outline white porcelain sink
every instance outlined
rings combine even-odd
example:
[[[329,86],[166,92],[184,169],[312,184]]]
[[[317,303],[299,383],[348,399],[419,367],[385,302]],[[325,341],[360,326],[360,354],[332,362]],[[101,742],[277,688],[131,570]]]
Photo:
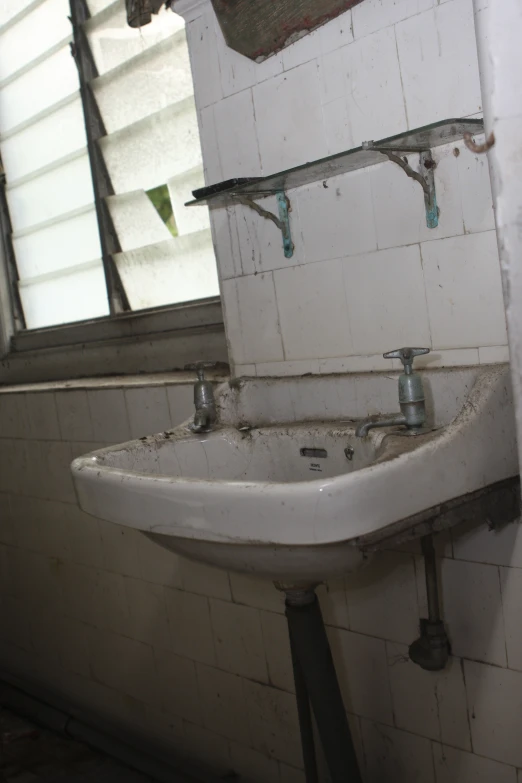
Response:
[[[185,423],[174,430],[98,451],[74,461],[72,468],[81,507],[94,516],[144,531],[166,547],[195,559],[233,570],[258,573],[290,584],[318,580],[356,568],[363,558],[360,548],[366,537],[439,504],[519,474],[509,373],[506,366],[425,371],[423,375],[431,432],[415,437],[399,436],[399,430],[372,430],[366,439],[355,438],[355,422],[372,414],[389,414],[397,411],[397,374],[389,373],[278,379],[249,379],[221,386],[217,392],[220,426],[211,434],[193,434]]]

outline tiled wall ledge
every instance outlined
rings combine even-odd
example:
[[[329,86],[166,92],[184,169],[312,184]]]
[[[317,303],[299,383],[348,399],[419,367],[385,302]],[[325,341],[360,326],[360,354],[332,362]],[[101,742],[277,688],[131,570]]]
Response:
[[[397,370],[401,367],[399,360],[384,359],[382,354],[372,354],[374,355],[341,357],[318,360],[267,362],[256,364],[237,364],[234,368],[235,377],[269,376],[274,377],[298,376],[309,374],[318,374],[322,375]],[[416,368],[430,368],[483,365],[509,362],[509,352],[507,346],[486,346],[488,347],[448,350],[434,350],[426,357],[416,357]]]
[[[0,386],[0,394],[28,393],[76,390],[127,388],[135,388],[193,384],[195,379],[195,372],[181,372],[114,376],[86,378],[22,384]],[[228,376],[219,371],[209,370],[205,374],[211,381],[220,382],[226,380]]]

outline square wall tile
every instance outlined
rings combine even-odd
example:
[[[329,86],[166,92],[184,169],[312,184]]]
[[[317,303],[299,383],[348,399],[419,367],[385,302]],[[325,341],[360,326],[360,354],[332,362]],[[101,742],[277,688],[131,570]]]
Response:
[[[126,389],[124,393],[126,402],[130,426],[131,438],[138,438],[155,434],[169,429],[171,420],[165,387],[144,387],[133,389]]]
[[[233,208],[212,207],[209,211],[209,215],[214,249],[220,280],[236,277],[242,274],[240,259],[236,256],[232,242],[230,222],[233,216]]]
[[[378,244],[379,248],[398,247],[422,241],[428,241],[464,233],[458,162],[453,153],[453,146],[444,146],[433,151],[433,159],[436,164],[434,175],[438,206],[440,211],[439,224],[434,230],[427,227],[424,194],[421,186],[402,171],[397,164],[391,161],[368,169],[371,180]],[[422,172],[418,154],[412,153],[405,157],[414,171]]]
[[[419,635],[419,618],[416,582],[413,556],[405,553],[397,552],[379,552],[365,568],[347,577],[346,583],[348,607],[351,630],[368,635],[409,644]]]
[[[456,159],[459,173],[460,186],[465,233],[472,233],[486,231],[495,229],[495,224],[493,208],[493,201],[487,156],[481,155],[475,155],[464,146],[463,142],[453,146],[461,152]],[[479,143],[484,139],[484,135],[475,137]]]
[[[252,747],[263,754],[296,767],[302,767],[302,755],[298,722],[297,707],[294,695],[265,685],[246,680],[244,684],[245,700],[247,708]]]
[[[386,652],[386,643],[382,640],[339,629],[330,628],[328,634],[346,711],[393,726],[393,715]]]
[[[260,613],[264,645],[267,661],[269,681],[271,685],[290,692],[294,692],[294,681],[288,627],[285,617],[274,612],[262,611]]]
[[[407,126],[407,121],[404,104],[394,28],[390,27],[327,54],[321,60],[321,69],[323,96],[323,103],[326,104],[335,99],[342,98],[346,100],[347,111],[350,121],[353,143],[358,146],[365,140],[378,139],[404,131]]]
[[[434,743],[433,751],[436,779],[436,783],[494,783],[517,783],[516,769],[489,759],[449,747]]]
[[[278,305],[285,357],[290,360],[322,358],[332,356],[344,356],[352,351],[352,343],[346,298],[344,290],[341,259],[327,261],[278,270],[273,273]]]
[[[279,781],[279,766],[277,761],[268,758],[264,755],[251,749],[232,742],[230,748],[231,767],[240,778],[256,783],[265,783],[268,781]]]
[[[253,363],[267,361],[282,361],[284,357],[274,285],[272,273],[266,273],[223,282],[222,290],[226,315],[227,337],[233,361],[237,363]]]
[[[0,430],[2,438],[26,438],[28,434],[29,423],[28,419],[27,402],[28,395],[21,393],[2,393],[0,396]]]
[[[242,606],[220,600],[210,599],[211,618],[218,666],[223,670],[249,678],[257,681],[268,682],[268,672],[264,647],[260,613],[258,609]]]
[[[56,391],[56,401],[61,435],[63,440],[74,441],[94,441],[94,434],[88,400],[88,396],[85,390]]]
[[[321,89],[317,61],[314,60],[262,83],[253,88],[256,126],[263,173],[267,175],[326,156],[326,142],[321,105]],[[245,133],[244,128],[240,128],[241,134]]]
[[[193,384],[181,385],[183,384],[175,384],[166,387],[166,391],[170,416],[170,426],[175,427],[182,423],[192,416],[194,412],[194,389]]]
[[[491,231],[422,243],[421,248],[433,349],[459,348],[506,344],[507,340],[496,232]]]
[[[471,751],[471,744],[463,670],[459,659],[451,658],[443,672],[429,672],[422,669],[409,659],[408,646],[387,643],[389,669],[395,724],[398,728]]]
[[[202,724],[202,710],[199,696],[196,672],[196,666],[193,661],[175,655],[168,651],[155,649],[154,654],[155,666],[161,688],[161,699],[162,708],[168,713],[178,716],[195,723]]]
[[[400,22],[396,27],[397,43],[409,128],[416,128],[440,120],[453,117],[465,117],[480,111],[482,107],[473,12],[473,4],[468,0],[454,0]]]
[[[233,49],[226,44],[220,25],[216,17],[214,16],[215,33],[221,79],[223,94],[226,97],[244,90],[252,86],[257,83],[256,63]],[[207,14],[211,13],[210,8]]]
[[[276,589],[273,583],[268,580],[259,579],[253,576],[231,572],[230,579],[232,595],[233,599],[236,603],[280,613],[284,613],[284,593]]]
[[[491,530],[484,522],[480,524],[471,522],[459,525],[451,531],[455,559],[505,566],[511,566],[515,568],[522,568],[522,524],[519,520]]]
[[[129,619],[129,636],[139,641],[151,644],[158,650],[170,649],[169,627],[166,607],[164,589],[161,585],[156,585],[142,580],[126,577],[124,583]]]
[[[408,247],[385,250],[349,258],[343,260],[344,282],[355,353],[364,355],[382,353],[401,345],[415,345],[432,346],[426,308],[426,300],[419,247],[413,245]]]
[[[200,697],[203,709],[203,726],[224,736],[250,746],[251,742],[247,714],[247,707],[244,686],[244,680],[238,676],[199,664],[197,670]]]
[[[210,105],[198,111],[198,120],[200,140],[202,154],[205,182],[207,185],[214,184],[223,180],[223,176],[217,135],[214,111],[214,106]]]
[[[520,605],[522,593],[522,569],[505,567],[500,569],[503,611],[506,639],[508,668],[522,670],[522,624],[520,620]]]
[[[499,572],[498,567],[448,559],[443,559],[441,563],[441,595],[443,603],[443,614],[454,655],[483,661],[501,666],[506,666],[506,643],[502,610]]]
[[[179,570],[182,588],[186,591],[215,598],[219,598],[225,600],[231,600],[231,594],[228,574],[226,571],[180,557],[179,562]]]
[[[37,392],[39,393],[28,394],[26,398],[28,421],[28,438],[42,440],[60,440],[60,432],[56,402],[56,398],[54,392]]]
[[[474,753],[517,767],[522,767],[522,746],[520,742],[520,716],[522,712],[522,673],[471,661],[464,661],[465,676]]]
[[[215,664],[216,658],[209,606],[207,598],[177,590],[173,590],[166,588],[165,594],[171,637],[171,647],[175,653],[195,661],[211,665]]]
[[[236,177],[260,176],[261,168],[257,139],[258,131],[251,90],[245,90],[220,101],[214,107],[214,119],[223,180]]]
[[[357,146],[354,140],[346,98],[343,96],[330,101],[323,105],[323,113],[325,128],[328,155],[333,155],[347,150]]]
[[[144,702],[158,704],[160,690],[153,655],[153,651],[150,646],[108,631],[93,629],[92,639],[91,666],[92,676],[96,681],[127,695]]]
[[[229,742],[221,735],[197,725],[184,721],[184,741],[181,748],[181,755],[192,758],[195,763],[206,765],[207,769],[212,769],[214,773],[225,778],[229,776],[231,768],[230,763]]]
[[[223,95],[220,66],[217,47],[215,17],[212,9],[209,7],[204,14],[190,22],[186,27],[186,32],[191,64],[194,92],[199,110],[222,99]]]
[[[319,261],[355,255],[376,249],[377,242],[372,203],[371,185],[367,170],[361,170],[346,175],[335,177],[297,191],[300,223],[304,252],[307,262]]]
[[[365,2],[355,6],[352,11],[354,37],[359,38],[364,37],[372,33],[415,15],[430,8],[435,4],[435,0],[402,0],[390,3],[385,0],[365,0]]]
[[[109,522],[105,521],[99,523],[104,556],[104,566],[106,570],[125,575],[139,578],[141,574],[141,569],[138,554],[138,540],[141,534],[138,530]]]
[[[380,783],[395,781],[402,783],[435,783],[433,764],[430,740],[386,726],[373,723],[361,718],[361,724],[366,763],[366,779],[371,782]]]
[[[123,390],[119,389],[111,389],[109,390],[93,390],[88,392],[90,413],[93,429],[94,440],[107,443],[117,443],[126,441],[130,439],[130,428]]]

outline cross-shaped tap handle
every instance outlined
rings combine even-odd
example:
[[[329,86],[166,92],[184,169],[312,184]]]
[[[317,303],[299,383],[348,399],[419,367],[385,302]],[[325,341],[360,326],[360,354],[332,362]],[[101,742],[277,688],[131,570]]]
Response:
[[[429,348],[409,347],[403,347],[383,354],[383,358],[393,359],[396,358],[400,359],[405,369],[407,375],[411,374],[412,371],[413,361],[416,356],[428,354],[431,350]]]
[[[205,369],[214,369],[220,365],[220,363],[215,361],[198,361],[198,362],[187,364],[184,369],[187,371],[195,371],[197,374],[198,380],[203,381],[204,379]]]

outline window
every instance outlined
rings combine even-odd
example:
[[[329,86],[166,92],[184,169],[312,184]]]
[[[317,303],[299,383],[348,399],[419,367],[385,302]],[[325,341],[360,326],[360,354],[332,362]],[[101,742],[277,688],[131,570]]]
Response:
[[[185,209],[192,190],[203,184],[203,170],[191,75],[183,19],[164,7],[148,26],[135,30],[127,25],[124,0],[67,0],[0,0],[0,147],[4,176],[3,229],[15,320],[20,339],[24,331],[64,324],[125,313],[216,297],[219,289],[207,209]],[[69,15],[75,23],[74,58],[71,53],[72,31]]]

